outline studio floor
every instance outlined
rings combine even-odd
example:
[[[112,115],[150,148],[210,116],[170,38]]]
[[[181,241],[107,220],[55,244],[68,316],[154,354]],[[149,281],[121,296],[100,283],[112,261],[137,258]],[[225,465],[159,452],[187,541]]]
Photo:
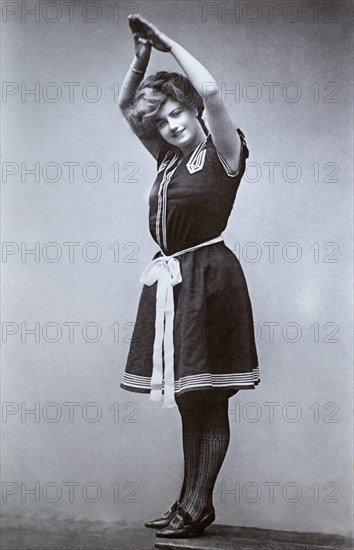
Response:
[[[245,527],[234,527],[215,524],[207,529],[203,537],[191,539],[175,540],[156,538],[154,530],[147,529],[142,526],[128,526],[117,523],[74,521],[63,521],[47,520],[36,525],[21,522],[19,518],[12,518],[3,522],[1,541],[1,550],[125,550],[151,550],[155,548],[180,550],[184,549],[195,550],[252,550],[256,549],[271,550],[281,550],[338,549],[349,550],[353,547],[350,540],[340,536],[311,533],[297,533],[286,531],[275,531]]]

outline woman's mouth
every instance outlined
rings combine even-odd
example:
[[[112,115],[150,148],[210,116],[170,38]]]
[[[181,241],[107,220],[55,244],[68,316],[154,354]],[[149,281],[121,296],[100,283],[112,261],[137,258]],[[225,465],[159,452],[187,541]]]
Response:
[[[173,134],[174,139],[175,138],[180,136],[184,131],[184,129],[181,130]]]

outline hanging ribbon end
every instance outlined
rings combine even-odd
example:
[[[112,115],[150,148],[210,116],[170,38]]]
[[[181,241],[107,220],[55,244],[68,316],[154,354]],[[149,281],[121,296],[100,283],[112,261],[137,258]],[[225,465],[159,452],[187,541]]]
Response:
[[[174,388],[171,386],[167,385],[164,390],[165,395],[164,396],[164,401],[163,408],[176,408],[177,406],[174,395]]]
[[[150,395],[149,400],[152,401],[161,401],[162,397],[162,393],[161,389],[153,389],[150,391]]]
[[[164,402],[162,409],[163,408],[177,408],[177,405],[175,401],[171,402]]]

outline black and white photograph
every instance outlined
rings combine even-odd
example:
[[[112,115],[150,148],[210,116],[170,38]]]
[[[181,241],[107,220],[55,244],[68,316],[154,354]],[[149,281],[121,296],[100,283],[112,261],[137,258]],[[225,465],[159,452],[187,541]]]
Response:
[[[353,0],[17,0],[1,3],[1,550],[294,550],[353,549]]]

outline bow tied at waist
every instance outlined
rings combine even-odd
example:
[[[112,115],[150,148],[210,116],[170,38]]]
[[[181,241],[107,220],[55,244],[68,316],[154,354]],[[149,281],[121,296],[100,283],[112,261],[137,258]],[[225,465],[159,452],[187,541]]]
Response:
[[[160,280],[166,280],[167,285],[173,286],[181,282],[182,280],[179,261],[172,256],[162,256],[153,260],[147,265],[142,274],[139,281],[149,286]]]
[[[164,374],[164,408],[169,408],[176,407],[174,395],[175,391],[174,384],[174,356],[173,335],[174,313],[174,299],[172,287],[182,282],[182,277],[179,261],[174,257],[182,254],[210,244],[222,241],[224,237],[220,236],[208,241],[175,253],[170,256],[163,255],[151,261],[144,269],[139,279],[140,282],[150,286],[157,282],[156,301],[155,334],[153,353],[153,370],[151,380],[150,400],[155,401],[160,401],[162,396],[162,383]],[[163,352],[165,368],[163,374],[163,367],[162,352]]]

